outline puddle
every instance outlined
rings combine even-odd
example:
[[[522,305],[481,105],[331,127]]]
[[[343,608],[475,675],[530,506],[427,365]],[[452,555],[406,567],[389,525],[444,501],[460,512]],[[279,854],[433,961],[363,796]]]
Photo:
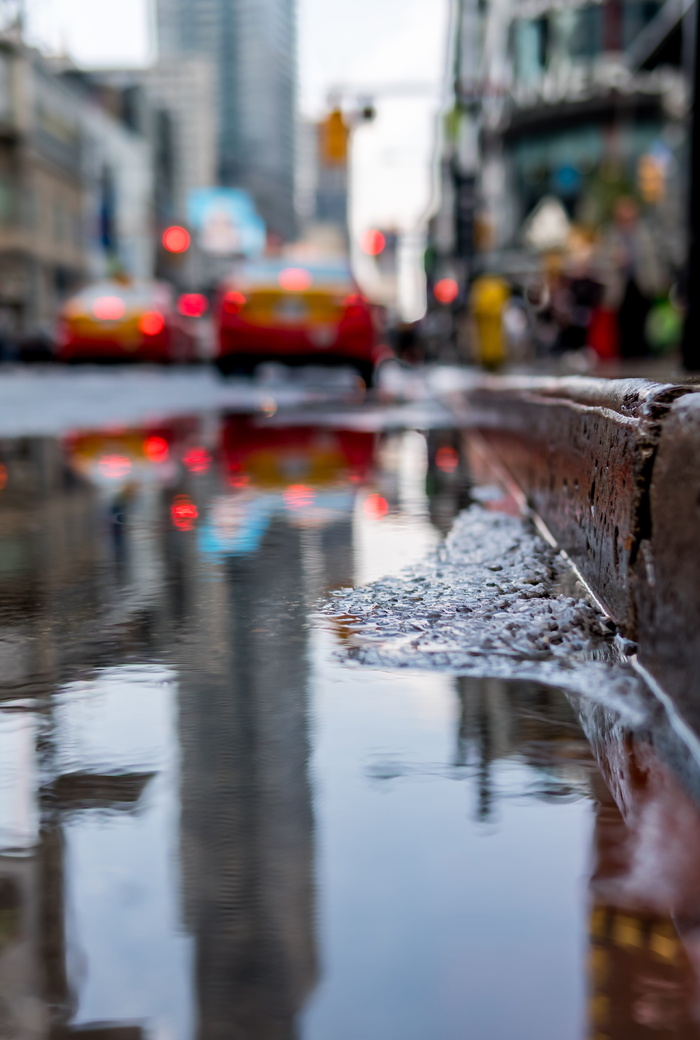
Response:
[[[210,413],[196,418],[0,442],[0,1026],[10,1036],[205,1038],[225,1037],[363,1040],[484,1038],[700,1036],[699,772],[691,749],[628,667],[613,659],[611,634],[574,590],[562,590],[556,557],[520,521],[473,507],[442,540],[470,498],[469,479],[452,430],[403,431],[302,417]],[[318,612],[319,602],[333,603],[336,618]]]

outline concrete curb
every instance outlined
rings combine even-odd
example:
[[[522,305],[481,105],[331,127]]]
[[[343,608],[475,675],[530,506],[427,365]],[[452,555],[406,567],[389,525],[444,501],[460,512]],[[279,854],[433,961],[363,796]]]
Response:
[[[668,693],[685,703],[700,662],[700,493],[700,396],[693,387],[656,384],[634,379],[611,381],[582,378],[552,379],[492,377],[483,380],[452,400],[461,422],[467,429],[466,443],[469,454],[486,451],[490,459],[517,488],[561,549],[565,550],[624,635],[639,644],[639,658]]]
[[[649,487],[649,531],[641,543],[637,562],[633,572],[633,594],[637,611],[637,636],[640,660],[700,732],[700,566],[700,393],[693,393],[676,401],[664,418]]]

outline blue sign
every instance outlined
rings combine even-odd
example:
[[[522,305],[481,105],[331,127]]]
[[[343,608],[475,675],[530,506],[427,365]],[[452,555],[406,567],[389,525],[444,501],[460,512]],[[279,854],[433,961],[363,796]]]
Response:
[[[266,246],[266,230],[264,221],[257,211],[252,197],[242,189],[222,188],[204,188],[192,190],[188,199],[188,221],[195,234],[199,246],[204,253],[224,257],[241,255],[254,258],[263,254]]]

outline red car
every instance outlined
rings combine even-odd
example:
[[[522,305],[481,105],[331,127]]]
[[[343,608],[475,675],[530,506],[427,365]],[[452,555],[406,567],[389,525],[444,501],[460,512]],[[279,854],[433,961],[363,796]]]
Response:
[[[259,363],[272,360],[294,365],[347,365],[355,368],[369,387],[372,383],[379,354],[372,306],[361,294],[346,263],[339,261],[304,263],[280,259],[246,263],[222,285],[215,309],[217,336],[215,364],[223,374],[250,374]]]
[[[194,361],[197,356],[197,342],[186,319],[178,312],[173,291],[167,284],[154,282],[125,284],[116,280],[90,285],[68,300],[61,310],[57,332],[57,359],[71,363],[84,360],[139,360],[164,363]]]

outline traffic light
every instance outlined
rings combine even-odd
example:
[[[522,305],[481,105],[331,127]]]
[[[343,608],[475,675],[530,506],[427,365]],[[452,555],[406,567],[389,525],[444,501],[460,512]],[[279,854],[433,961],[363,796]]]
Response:
[[[345,166],[348,158],[349,128],[341,109],[335,107],[321,125],[321,159],[323,164],[327,166]]]
[[[189,248],[191,241],[190,234],[184,227],[178,226],[171,226],[164,231],[162,237],[162,244],[165,250],[170,253],[179,254],[186,252]]]
[[[385,234],[378,229],[368,229],[360,236],[360,248],[367,256],[378,257],[385,251],[387,243]]]

